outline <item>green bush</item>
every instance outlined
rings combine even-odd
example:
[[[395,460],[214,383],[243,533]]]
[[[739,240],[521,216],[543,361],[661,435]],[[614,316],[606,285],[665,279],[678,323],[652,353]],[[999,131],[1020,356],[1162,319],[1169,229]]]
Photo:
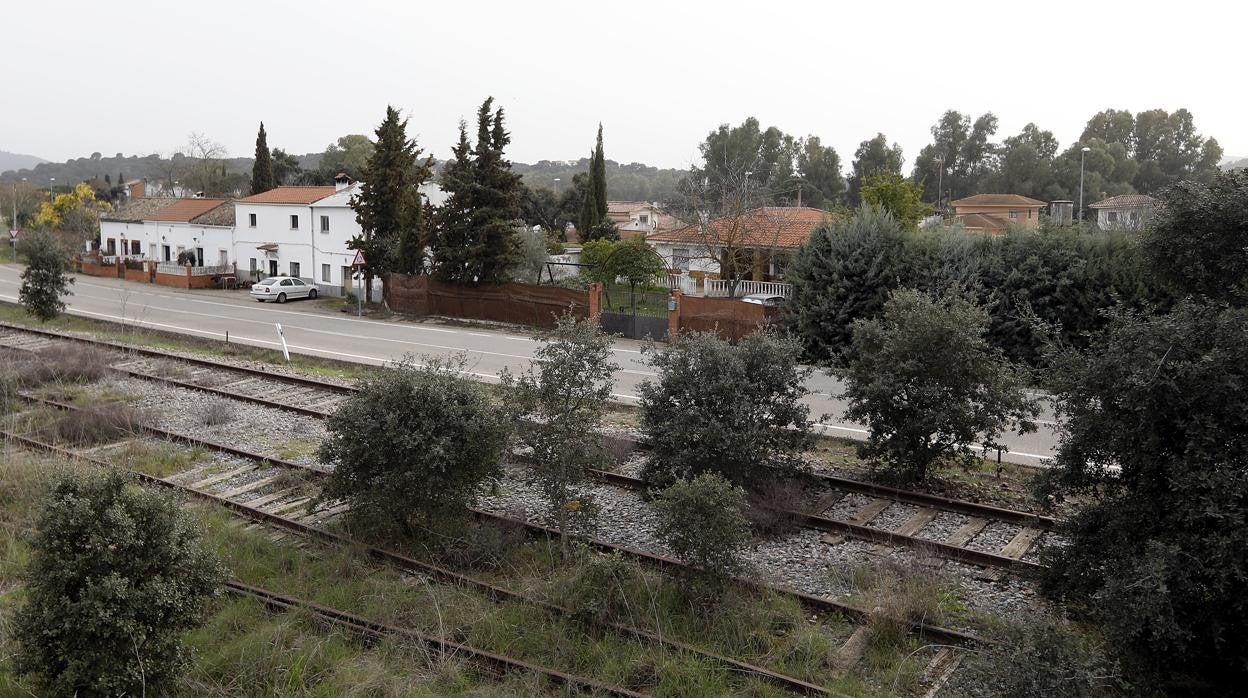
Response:
[[[483,483],[498,476],[508,433],[507,423],[500,409],[492,405],[483,386],[462,377],[467,362],[462,356],[455,359],[422,358],[422,365],[409,356],[362,381],[357,392],[327,420],[328,436],[320,448],[319,459],[336,465],[321,494],[321,499],[347,501],[356,520],[380,520],[399,527],[402,534],[412,534],[414,523],[425,527],[441,519],[463,517],[467,501]]]
[[[176,504],[157,495],[129,487],[123,475],[114,474],[98,477],[64,479],[54,486],[35,527],[30,564],[25,574],[26,600],[14,618],[14,634],[19,644],[15,661],[18,672],[37,676],[51,694],[89,696],[154,694],[171,685],[188,661],[180,636],[199,622],[209,598],[216,594],[224,573],[219,564],[202,545],[199,532]]]
[[[22,282],[19,291],[19,301],[29,314],[45,322],[58,316],[66,307],[63,297],[71,294],[68,287],[75,280],[68,275],[69,261],[65,252],[54,238],[47,232],[37,231],[29,236],[22,244],[22,253],[27,259],[27,266],[21,274]]]
[[[1127,232],[1079,232],[1072,229],[1036,230],[1013,228],[1003,235],[988,235],[957,229],[906,231],[889,215],[866,207],[847,220],[829,223],[814,232],[795,254],[786,276],[794,288],[786,310],[786,322],[802,341],[809,359],[832,362],[850,347],[853,321],[877,317],[891,291],[898,288],[912,288],[939,295],[955,290],[967,294],[988,311],[988,340],[1012,361],[1040,366],[1049,339],[1080,347],[1087,346],[1088,335],[1105,327],[1104,309],[1119,307],[1138,309],[1169,306],[1170,296],[1148,271],[1139,238]]]
[[[504,371],[501,382],[509,391],[510,410],[527,423],[519,430],[520,442],[531,450],[530,476],[540,487],[545,503],[561,534],[561,549],[566,555],[568,522],[574,514],[584,516],[591,512],[589,494],[579,487],[591,468],[600,469],[608,466],[611,456],[595,436],[610,397],[617,365],[612,361],[612,339],[591,320],[581,320],[565,313],[551,332],[539,335],[540,343],[528,370],[517,376]]]
[[[985,644],[970,653],[963,668],[956,673],[951,687],[969,698],[1049,698],[1055,696],[1066,698],[1091,698],[1114,695],[1118,684],[1117,668],[1097,641],[1066,625],[1045,621],[1039,621],[1031,624],[1007,626],[993,633],[992,644]]]
[[[996,441],[1002,432],[1016,425],[1021,433],[1035,430],[1036,405],[1025,396],[1023,378],[985,338],[988,316],[982,308],[955,296],[935,299],[917,291],[899,290],[892,295],[878,318],[855,321],[852,348],[846,360],[832,370],[845,384],[846,418],[869,425],[867,441],[858,448],[861,455],[874,463],[885,465],[903,480],[922,481],[933,467],[951,459],[971,463],[980,454],[971,446],[975,443],[988,450],[1003,447]]]
[[[1065,433],[1041,493],[1054,496],[1089,495],[1095,497],[1064,527],[1069,545],[1046,549],[1042,592],[1070,603],[1072,610],[1101,623],[1108,642],[1122,650],[1131,675],[1187,690],[1232,693],[1248,676],[1248,477],[1248,310],[1187,299],[1165,316],[1120,315],[1088,352],[1064,351],[1053,357],[1055,398]]]
[[[711,333],[680,334],[665,348],[647,347],[651,364],[659,373],[657,381],[648,379],[640,385],[641,428],[651,451],[642,476],[657,487],[710,470],[736,483],[755,485],[802,469],[802,452],[813,444],[808,407],[801,401],[807,393],[805,381],[812,371],[800,365],[801,347],[794,341],[770,331],[757,331],[734,344]]]
[[[713,579],[723,579],[740,572],[743,568],[740,551],[749,537],[749,524],[744,514],[745,492],[716,473],[704,472],[688,480],[680,479],[657,494],[654,505],[659,517],[657,534],[678,558]]]

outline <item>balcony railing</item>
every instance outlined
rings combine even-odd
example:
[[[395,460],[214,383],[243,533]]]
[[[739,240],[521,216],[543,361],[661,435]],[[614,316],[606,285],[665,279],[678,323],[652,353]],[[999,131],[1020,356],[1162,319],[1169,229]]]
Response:
[[[736,282],[736,287],[732,295],[736,297],[762,293],[775,294],[788,298],[792,288],[791,284],[776,282],[769,282],[741,280]],[[718,279],[706,279],[705,284],[705,296],[710,297],[728,297],[732,282],[728,280]]]

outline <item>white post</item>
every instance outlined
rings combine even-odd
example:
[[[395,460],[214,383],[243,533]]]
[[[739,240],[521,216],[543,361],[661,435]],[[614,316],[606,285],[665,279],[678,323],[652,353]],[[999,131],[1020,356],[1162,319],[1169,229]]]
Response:
[[[282,327],[280,323],[275,323],[277,333],[281,341],[283,354],[286,362],[290,363],[290,357],[287,344]]]

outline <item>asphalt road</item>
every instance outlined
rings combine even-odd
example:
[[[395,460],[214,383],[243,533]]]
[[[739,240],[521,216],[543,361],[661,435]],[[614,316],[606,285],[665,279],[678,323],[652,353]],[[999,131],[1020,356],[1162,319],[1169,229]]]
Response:
[[[245,291],[188,291],[80,275],[67,302],[71,314],[215,339],[241,343],[270,348],[281,348],[275,325],[280,322],[291,352],[377,365],[411,354],[448,355],[463,352],[469,357],[469,372],[480,379],[495,381],[503,367],[519,372],[530,362],[536,342],[530,337],[505,330],[464,327],[430,321],[378,320],[362,319],[322,308],[315,302],[299,300],[280,305],[252,301]],[[844,402],[837,397],[841,389],[838,380],[818,372],[808,382],[811,393],[808,400],[820,429],[829,434],[862,439],[866,432],[861,425],[843,421]],[[622,402],[636,403],[638,383],[656,374],[645,364],[638,340],[619,339],[615,345],[615,360],[619,366],[613,395]],[[1045,409],[1038,432],[1021,436],[1011,434],[1004,439],[1009,448],[1003,460],[1036,466],[1051,456],[1056,443],[1051,412]],[[0,264],[0,300],[17,302],[21,266]]]

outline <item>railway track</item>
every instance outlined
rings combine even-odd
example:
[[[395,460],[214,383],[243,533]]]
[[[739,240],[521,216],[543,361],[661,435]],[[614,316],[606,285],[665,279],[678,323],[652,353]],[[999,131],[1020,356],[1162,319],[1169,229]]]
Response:
[[[395,564],[399,568],[484,592],[494,600],[536,604],[546,609],[566,610],[463,575],[371,546],[364,546],[345,537],[301,522],[299,517],[282,516],[283,512],[295,510],[299,506],[272,495],[258,497],[246,504],[235,499],[245,493],[245,488],[232,488],[227,492],[213,493],[201,488],[224,482],[228,479],[217,476],[204,479],[190,485],[128,469],[128,475],[143,484],[181,493],[195,499],[219,505],[248,520],[310,539],[364,550],[372,557]],[[299,608],[327,621],[357,630],[367,636],[398,635],[418,641],[441,653],[462,655],[497,669],[538,673],[561,685],[617,696],[634,698],[646,695],[631,690],[484,650],[412,629],[382,624],[339,610],[234,581],[225,585],[230,592],[254,597],[269,606],[286,610]],[[86,462],[99,468],[117,470],[117,466],[105,460],[28,437],[0,430],[0,439],[31,450],[47,452],[71,460]],[[684,649],[677,643],[667,642],[672,646]]]
[[[820,512],[785,509],[780,512],[803,526],[825,532],[825,541],[833,545],[846,536],[878,545],[910,548],[943,558],[992,570],[982,576],[991,577],[998,571],[1035,572],[1043,566],[1023,559],[1056,524],[1053,518],[1031,513],[873,484],[815,472],[811,477],[833,495],[821,501]],[[353,387],[304,376],[294,376],[159,351],[1,323],[0,346],[36,352],[61,339],[135,354],[112,366],[123,375],[318,418],[326,418],[343,399],[357,391]],[[943,540],[924,536],[924,530],[949,513],[966,519]],[[977,540],[993,524],[1013,526],[1007,541],[993,549],[982,549]],[[594,476],[601,482],[632,490],[644,489],[645,482],[617,472],[595,471]],[[865,497],[852,513],[835,518],[825,513],[849,494]],[[177,377],[152,371],[166,361],[191,363],[195,369]],[[893,507],[911,506],[917,508],[893,527],[871,524],[888,519]],[[605,436],[616,453],[626,453],[642,446],[637,441],[616,436]]]
[[[137,428],[155,437],[238,457],[253,462],[257,469],[266,467],[304,474],[313,479],[327,477],[328,471],[299,463],[250,451],[236,446],[146,425]],[[791,596],[811,610],[823,613],[835,613],[860,622],[867,621],[870,612],[855,606],[777,586],[738,580],[740,584],[750,588],[775,592]],[[590,538],[579,537],[582,542],[602,552],[617,553],[660,569],[688,572],[690,567],[675,559]],[[479,520],[522,528],[532,534],[548,537],[558,536],[558,531],[533,522],[471,507],[468,511]],[[921,635],[937,641],[959,643],[981,641],[978,637],[950,629],[918,623],[913,629]],[[82,410],[78,406],[60,401],[29,395],[22,395],[26,401],[66,411]],[[234,479],[253,469],[247,468],[214,475],[210,480],[190,483],[190,487],[200,487]],[[304,522],[316,520],[322,515],[335,516],[346,510],[344,504],[310,512],[295,519]],[[285,501],[277,512],[292,511],[308,504],[312,497],[297,497]],[[281,480],[270,474],[264,474],[264,485],[249,484],[244,492],[232,491],[227,493],[235,497]],[[180,476],[172,476],[170,481],[180,480]],[[187,477],[193,477],[199,473],[192,471]]]
[[[831,695],[828,690],[812,683],[618,622],[586,620],[574,610],[381,547],[370,545],[328,530],[324,527],[347,509],[345,505],[330,503],[311,508],[314,497],[299,485],[291,485],[283,475],[290,472],[306,474],[314,479],[325,475],[325,471],[209,441],[150,427],[142,429],[150,435],[224,453],[249,461],[248,465],[219,470],[212,463],[160,479],[131,469],[126,472],[143,483],[174,491],[218,505],[255,523],[304,538],[362,551],[372,558],[396,568],[476,591],[500,603],[527,604],[559,617],[587,623],[598,631],[610,632],[656,646],[665,646],[744,675],[752,675],[800,695]],[[27,437],[0,430],[0,437],[31,449],[40,450],[105,468],[118,468],[107,460]],[[949,631],[932,636],[935,641],[964,643],[978,639],[972,636]],[[30,401],[63,410],[76,410],[82,408],[51,400],[27,397]],[[520,525],[525,523],[497,516],[494,521]],[[486,512],[474,511],[475,516],[492,517]],[[837,607],[824,607],[824,612],[841,610]]]

